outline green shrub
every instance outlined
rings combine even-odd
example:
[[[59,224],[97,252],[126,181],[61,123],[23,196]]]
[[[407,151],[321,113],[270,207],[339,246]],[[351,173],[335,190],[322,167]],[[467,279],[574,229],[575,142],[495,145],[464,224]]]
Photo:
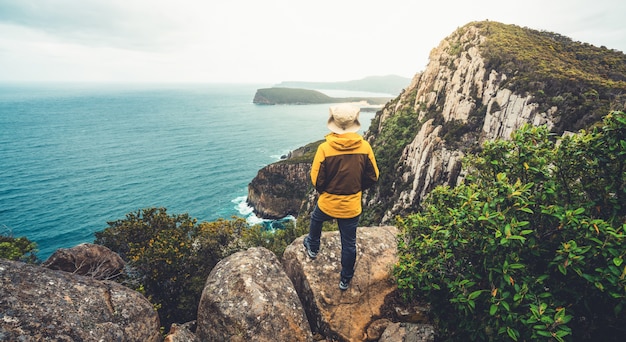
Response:
[[[224,258],[236,252],[255,246],[268,248],[280,258],[285,248],[298,237],[308,232],[308,223],[302,221],[297,225],[292,222],[285,222],[280,229],[269,230],[261,225],[249,226],[244,218],[222,219],[212,222],[200,222],[186,214],[168,214],[165,208],[147,208],[126,215],[125,219],[108,222],[109,227],[96,233],[95,243],[103,245],[118,253],[128,264],[126,276],[118,280],[127,286],[143,293],[157,309],[163,326],[167,331],[172,323],[185,323],[196,319],[198,305],[207,277],[215,265]]]
[[[286,247],[297,238],[300,236],[308,233],[308,227],[300,226],[293,221],[288,221],[281,223],[282,227],[274,229],[268,228],[261,225],[255,225],[244,231],[242,237],[246,245],[253,246],[264,247],[272,251],[280,259]]]
[[[399,261],[395,268],[398,284],[406,299],[423,298],[431,303],[433,317],[442,340],[474,340],[479,341],[511,339],[517,341],[542,340],[620,340],[626,331],[626,284],[625,205],[626,115],[622,112],[613,112],[605,118],[603,126],[587,132],[561,139],[560,144],[554,144],[546,128],[526,126],[514,133],[511,140],[487,142],[481,154],[467,159],[468,175],[464,183],[456,187],[438,187],[426,198],[421,212],[399,219],[402,234],[399,244]]]
[[[0,258],[31,263],[36,263],[39,261],[36,255],[37,251],[37,247],[36,243],[31,241],[25,237],[18,237],[16,238],[12,236],[0,235]]]
[[[221,219],[214,222],[204,222],[197,224],[197,220],[192,218],[187,214],[177,215],[168,215],[165,208],[149,208],[127,214],[125,219],[107,223],[109,227],[102,231],[96,233],[95,243],[104,245],[121,255],[128,263],[129,268],[127,278],[120,280],[130,287],[142,291],[158,310],[162,325],[168,329],[172,322],[184,323],[195,319],[198,304],[207,276],[215,265],[223,258],[243,248],[244,245],[240,238],[243,230],[248,228],[247,222],[241,218],[229,221]]]

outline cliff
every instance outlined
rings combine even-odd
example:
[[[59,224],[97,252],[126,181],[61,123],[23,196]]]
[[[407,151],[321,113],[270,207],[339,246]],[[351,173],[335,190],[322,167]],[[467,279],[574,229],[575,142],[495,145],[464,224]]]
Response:
[[[247,203],[253,208],[256,216],[268,219],[278,219],[290,215],[297,216],[308,194],[313,189],[309,177],[312,160],[317,148],[322,141],[321,140],[292,151],[285,159],[267,166],[258,171],[257,175],[248,185]]]
[[[368,207],[375,207],[374,212],[369,213],[374,221],[388,222],[398,215],[417,210],[420,202],[435,186],[445,184],[454,186],[463,176],[459,173],[463,157],[479,148],[484,141],[500,138],[508,139],[511,133],[526,123],[545,125],[556,135],[585,128],[597,122],[612,109],[624,108],[626,85],[626,54],[577,42],[556,34],[492,22],[475,22],[458,29],[431,51],[427,68],[415,77],[405,92],[378,112],[366,136],[371,143],[381,164],[381,180],[375,189],[368,194]],[[396,140],[397,149],[389,148],[389,140]]]
[[[471,22],[455,31],[431,51],[426,69],[417,75],[399,96],[387,103],[375,116],[365,137],[373,146],[381,173],[378,184],[363,195],[366,202],[363,215],[364,223],[377,224],[391,222],[396,216],[419,210],[420,201],[436,186],[445,184],[453,186],[462,179],[461,162],[465,156],[478,150],[484,141],[499,138],[508,139],[511,133],[526,123],[548,126],[554,134],[559,135],[566,131],[576,131],[591,126],[612,109],[624,109],[626,89],[626,56],[621,52],[574,41],[558,34],[494,22]]]

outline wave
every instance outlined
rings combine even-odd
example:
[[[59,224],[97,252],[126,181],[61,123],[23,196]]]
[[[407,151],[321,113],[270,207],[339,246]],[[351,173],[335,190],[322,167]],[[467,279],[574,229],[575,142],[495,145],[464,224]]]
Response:
[[[261,225],[267,230],[274,231],[278,229],[285,229],[284,222],[291,222],[295,223],[296,219],[294,216],[290,215],[286,216],[283,218],[274,220],[270,219],[265,219],[257,217],[254,213],[253,207],[249,206],[247,200],[247,196],[240,196],[230,201],[235,204],[235,209],[246,219],[247,223],[251,226],[257,225]]]

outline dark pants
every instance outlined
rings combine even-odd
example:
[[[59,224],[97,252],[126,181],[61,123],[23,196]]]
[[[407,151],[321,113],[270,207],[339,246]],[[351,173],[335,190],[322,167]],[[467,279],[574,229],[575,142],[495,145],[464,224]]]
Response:
[[[354,267],[356,259],[356,231],[359,221],[360,215],[353,218],[345,219],[337,218],[341,239],[341,244],[342,248],[341,255],[341,264],[342,268],[341,273],[341,277],[350,280],[354,274]],[[324,213],[316,206],[311,216],[310,227],[308,237],[309,246],[314,251],[319,251],[320,245],[320,240],[323,222],[334,219],[334,218]]]

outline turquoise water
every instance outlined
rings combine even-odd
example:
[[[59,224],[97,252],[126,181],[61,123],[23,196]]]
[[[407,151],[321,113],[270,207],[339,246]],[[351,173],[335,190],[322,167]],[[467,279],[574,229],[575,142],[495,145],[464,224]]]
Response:
[[[260,168],[277,160],[289,151],[321,138],[327,134],[328,105],[279,106],[259,106],[252,103],[256,89],[271,86],[259,84],[158,85],[30,84],[0,84],[0,234],[28,237],[39,245],[39,258],[46,259],[56,248],[67,248],[83,242],[93,242],[94,232],[107,228],[107,222],[125,218],[125,214],[149,207],[165,207],[170,214],[187,213],[201,221],[212,221],[219,218],[244,217],[251,223],[259,222],[246,204],[247,186]],[[374,113],[363,112],[362,117],[363,129],[367,128]]]

